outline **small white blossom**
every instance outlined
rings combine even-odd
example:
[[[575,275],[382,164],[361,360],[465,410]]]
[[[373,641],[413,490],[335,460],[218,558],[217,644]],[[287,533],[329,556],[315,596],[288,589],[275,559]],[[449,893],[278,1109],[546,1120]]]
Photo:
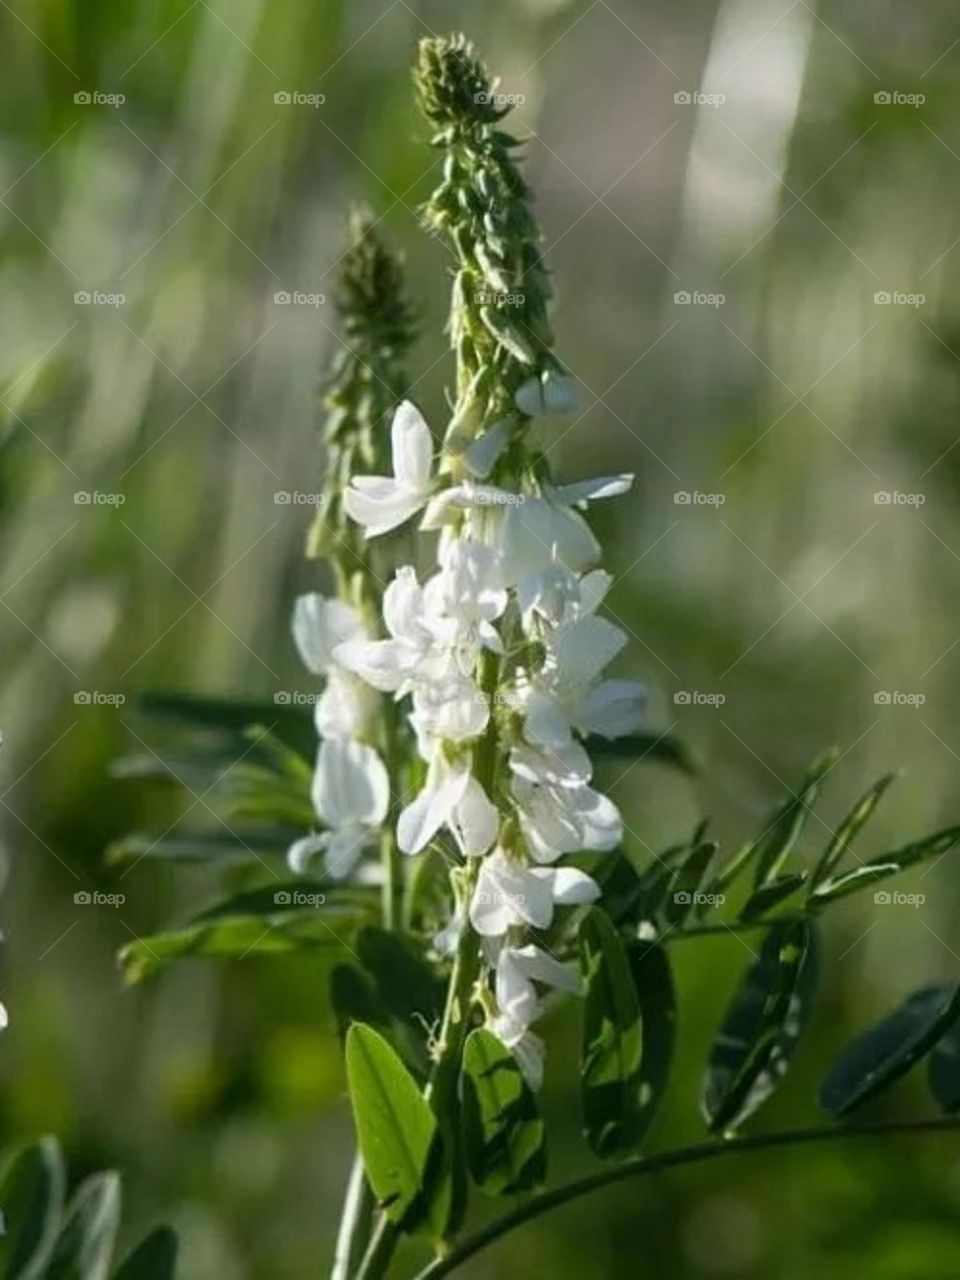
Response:
[[[368,537],[377,536],[398,527],[425,505],[433,489],[431,470],[433,446],[429,427],[418,409],[410,401],[403,401],[395,412],[391,429],[392,457],[394,472],[392,477],[362,475],[353,477],[344,499],[347,512],[352,519],[363,526]]]
[[[483,860],[470,907],[470,921],[475,931],[483,937],[502,937],[511,927],[527,924],[539,929],[547,928],[552,922],[555,905],[571,905],[593,902],[599,895],[599,888],[592,878],[575,868],[567,867],[526,866],[521,862],[508,856],[501,848]]]
[[[323,741],[319,749],[312,791],[314,808],[329,830],[297,840],[288,851],[288,864],[294,872],[300,874],[305,870],[311,856],[322,850],[326,852],[325,868],[332,878],[341,879],[350,874],[365,847],[375,842],[389,806],[389,780],[385,766],[375,750],[359,742],[332,738]]]

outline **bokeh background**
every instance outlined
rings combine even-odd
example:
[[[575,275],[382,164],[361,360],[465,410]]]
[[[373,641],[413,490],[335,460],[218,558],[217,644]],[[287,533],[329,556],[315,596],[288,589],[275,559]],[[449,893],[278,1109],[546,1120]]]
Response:
[[[725,845],[746,837],[820,749],[835,742],[843,754],[807,843],[814,850],[857,790],[890,767],[907,771],[878,819],[871,852],[956,820],[960,809],[960,504],[960,222],[959,32],[952,6],[739,0],[678,6],[661,0],[489,0],[480,6],[376,0],[161,0],[149,5],[13,0],[0,6],[4,56],[0,137],[0,595],[3,983],[13,1022],[0,1051],[0,1141],[59,1132],[76,1173],[113,1164],[124,1171],[128,1236],[166,1216],[184,1232],[184,1280],[301,1280],[327,1269],[351,1143],[340,1056],[318,960],[177,966],[143,988],[123,989],[113,956],[128,939],[196,911],[216,892],[212,877],[140,864],[128,874],[104,868],[103,847],[133,826],[171,824],[187,806],[171,791],[111,779],[110,760],[137,746],[136,693],[161,688],[263,697],[301,682],[286,625],[293,594],[321,578],[301,557],[310,508],[275,502],[276,492],[309,490],[324,468],[315,427],[317,380],[340,344],[331,303],[277,305],[277,291],[330,296],[350,201],[366,200],[407,260],[424,331],[410,362],[416,400],[441,427],[450,368],[441,332],[448,285],[445,250],[419,229],[416,210],[439,172],[410,99],[409,63],[419,36],[464,26],[521,101],[515,115],[555,277],[558,349],[582,383],[584,415],[553,426],[552,458],[563,477],[635,469],[634,495],[597,514],[617,581],[610,605],[633,636],[628,666],[652,686],[651,724],[681,734],[702,762],[696,784],[655,766],[608,769],[640,863],[709,812]],[[951,1136],[740,1158],[633,1184],[551,1214],[464,1268],[466,1276],[839,1277],[922,1280],[960,1274],[960,1155]],[[830,913],[827,979],[812,1032],[783,1090],[753,1127],[814,1122],[817,1077],[840,1044],[915,984],[960,973],[957,865],[949,857],[902,886],[925,896],[922,906],[875,906],[868,894]],[[681,1063],[653,1139],[696,1139],[699,1070],[728,994],[749,952],[727,935],[675,950],[682,990]],[[590,1164],[575,1127],[574,1015],[560,1014],[548,1031],[553,1050],[545,1096],[557,1179]],[[907,1080],[873,1113],[908,1116],[926,1107],[921,1082]],[[124,893],[122,908],[75,905],[75,892]],[[324,95],[320,105],[275,102],[276,93]],[[77,703],[79,692],[127,699]]]

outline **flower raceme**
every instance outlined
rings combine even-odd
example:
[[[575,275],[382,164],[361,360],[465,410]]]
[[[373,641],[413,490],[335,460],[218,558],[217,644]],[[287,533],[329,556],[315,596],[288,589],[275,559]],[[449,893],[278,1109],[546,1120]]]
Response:
[[[542,482],[526,493],[452,476],[457,466],[434,468],[432,436],[419,410],[406,401],[395,412],[391,430],[393,476],[353,476],[344,501],[347,513],[371,539],[395,529],[423,510],[422,528],[439,533],[436,571],[422,580],[413,565],[400,566],[382,594],[383,635],[376,636],[352,606],[315,595],[300,597],[294,615],[295,642],[308,669],[327,680],[315,714],[321,740],[313,792],[314,806],[324,830],[295,843],[288,860],[299,871],[314,853],[325,849],[328,875],[348,874],[386,816],[390,791],[385,766],[370,740],[380,694],[409,703],[408,720],[427,774],[420,790],[400,811],[396,827],[398,849],[411,856],[448,836],[456,852],[475,866],[468,903],[460,903],[436,944],[442,953],[454,948],[469,923],[492,967],[492,992],[485,997],[489,1026],[515,1054],[531,1081],[540,1079],[542,1052],[530,1026],[540,1011],[535,982],[572,990],[569,972],[530,941],[530,931],[550,928],[556,907],[590,903],[600,895],[595,881],[575,867],[555,865],[568,854],[614,849],[622,837],[622,820],[615,803],[591,786],[593,766],[581,739],[592,733],[613,737],[636,730],[645,709],[642,685],[603,674],[625,645],[625,633],[598,612],[612,580],[597,564],[601,550],[582,513],[589,502],[627,492],[633,477],[616,476],[564,485]],[[476,766],[482,746],[494,744],[494,768],[481,780]],[[540,382],[517,393],[523,411],[544,391]],[[487,447],[486,470],[496,463],[496,451]],[[493,663],[495,686],[481,676]]]

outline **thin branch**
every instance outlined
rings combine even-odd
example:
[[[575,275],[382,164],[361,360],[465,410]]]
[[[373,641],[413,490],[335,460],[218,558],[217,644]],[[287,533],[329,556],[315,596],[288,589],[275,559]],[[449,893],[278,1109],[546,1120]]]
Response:
[[[915,1132],[955,1131],[960,1129],[960,1119],[938,1117],[933,1119],[839,1126],[823,1126],[771,1134],[707,1142],[667,1151],[648,1157],[635,1157],[613,1167],[534,1196],[494,1221],[419,1272],[414,1280],[436,1280],[450,1274],[464,1262],[510,1231],[558,1206],[601,1188],[639,1176],[674,1167],[751,1150],[802,1145],[817,1142]]]

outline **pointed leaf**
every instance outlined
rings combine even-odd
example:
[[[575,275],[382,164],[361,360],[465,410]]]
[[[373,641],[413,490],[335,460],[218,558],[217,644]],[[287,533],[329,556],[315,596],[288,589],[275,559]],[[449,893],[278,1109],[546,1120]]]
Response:
[[[935,984],[922,988],[909,997],[890,1014],[851,1043],[831,1069],[821,1088],[820,1101],[824,1107],[838,1117],[846,1115],[893,1084],[930,1050],[960,1014],[960,985]]]
[[[120,1216],[120,1178],[115,1172],[104,1172],[92,1176],[82,1183],[67,1208],[65,1221],[56,1243],[50,1263],[43,1280],[107,1280]]]
[[[900,872],[901,868],[896,862],[866,863],[852,870],[821,882],[815,891],[809,895],[808,904],[811,909],[816,909],[824,904],[870,886]]]
[[[591,758],[612,757],[620,759],[631,759],[670,766],[690,775],[695,775],[699,770],[689,750],[681,740],[668,733],[643,733],[623,736],[615,739],[609,739],[596,735],[589,735],[585,740],[585,746]]]
[[[807,872],[800,872],[782,876],[768,882],[753,892],[740,912],[740,919],[746,922],[761,918],[768,911],[772,910],[794,894],[806,882]]]
[[[673,1059],[676,1028],[676,998],[669,960],[665,949],[655,944],[635,943],[628,948],[628,959],[640,1010],[642,1038],[640,1109],[637,1128],[637,1140],[643,1137],[653,1119],[666,1088]]]
[[[945,1111],[952,1114],[960,1111],[960,1018],[948,1027],[931,1052],[928,1062],[928,1084],[936,1100]]]
[[[897,849],[870,859],[865,865],[869,866],[892,863],[903,869],[916,864],[931,857],[942,856],[960,843],[960,825],[947,828],[934,834],[903,846]]]
[[[428,1169],[437,1135],[437,1123],[432,1111],[400,1058],[383,1037],[364,1024],[352,1025],[346,1039],[346,1070],[358,1141],[368,1181],[380,1205],[391,1220],[412,1231],[425,1220]]]
[[[0,1233],[0,1274],[12,1280],[38,1280],[43,1275],[58,1233],[63,1209],[66,1177],[62,1155],[55,1139],[46,1137],[21,1152],[7,1165],[0,1183],[0,1209],[3,1215],[4,1232]]]
[[[125,1261],[115,1274],[112,1280],[175,1280],[178,1245],[177,1234],[166,1225],[155,1229]]]
[[[639,1003],[623,942],[603,910],[594,906],[586,913],[580,928],[580,955],[585,984],[581,1089],[585,1135],[592,1150],[602,1158],[632,1149],[641,1133],[642,1061],[642,1035]]]
[[[434,1024],[442,1014],[445,989],[432,968],[408,939],[371,924],[357,935],[355,950],[361,961],[374,978],[380,1000],[390,1015],[416,1024],[420,1031]]]
[[[816,983],[816,941],[810,921],[802,920],[771,926],[758,958],[746,972],[711,1049],[704,1085],[702,1106],[711,1131],[728,1133],[740,1126],[772,1094],[787,1071],[800,1034],[808,1018]]]
[[[811,881],[815,889],[828,878],[848,850],[863,827],[868,822],[886,791],[898,775],[892,772],[882,777],[861,796],[836,830],[812,874]]]
[[[830,750],[816,760],[803,781],[798,792],[789,798],[774,815],[755,844],[756,863],[754,885],[758,887],[778,876],[794,846],[818,793],[821,781],[838,760],[836,750]]]
[[[544,1180],[546,1169],[545,1132],[535,1098],[513,1054],[488,1030],[480,1028],[471,1032],[466,1041],[462,1066],[463,1116],[466,1159],[472,1178],[481,1190],[492,1195],[505,1195],[532,1189]]]
[[[293,841],[303,834],[302,828],[284,827],[230,830],[226,827],[192,833],[131,833],[111,843],[106,850],[106,860],[112,864],[131,862],[147,857],[187,863],[204,862],[227,864],[247,861],[253,856],[282,855]]]
[[[706,841],[694,846],[674,869],[670,888],[664,906],[664,916],[668,923],[681,925],[690,913],[696,902],[698,891],[717,849],[715,842]]]
[[[238,735],[254,724],[269,726],[275,735],[300,754],[312,759],[316,746],[316,735],[310,708],[290,703],[279,703],[179,694],[152,693],[143,695],[139,700],[139,707],[145,714],[195,727],[228,731]]]

